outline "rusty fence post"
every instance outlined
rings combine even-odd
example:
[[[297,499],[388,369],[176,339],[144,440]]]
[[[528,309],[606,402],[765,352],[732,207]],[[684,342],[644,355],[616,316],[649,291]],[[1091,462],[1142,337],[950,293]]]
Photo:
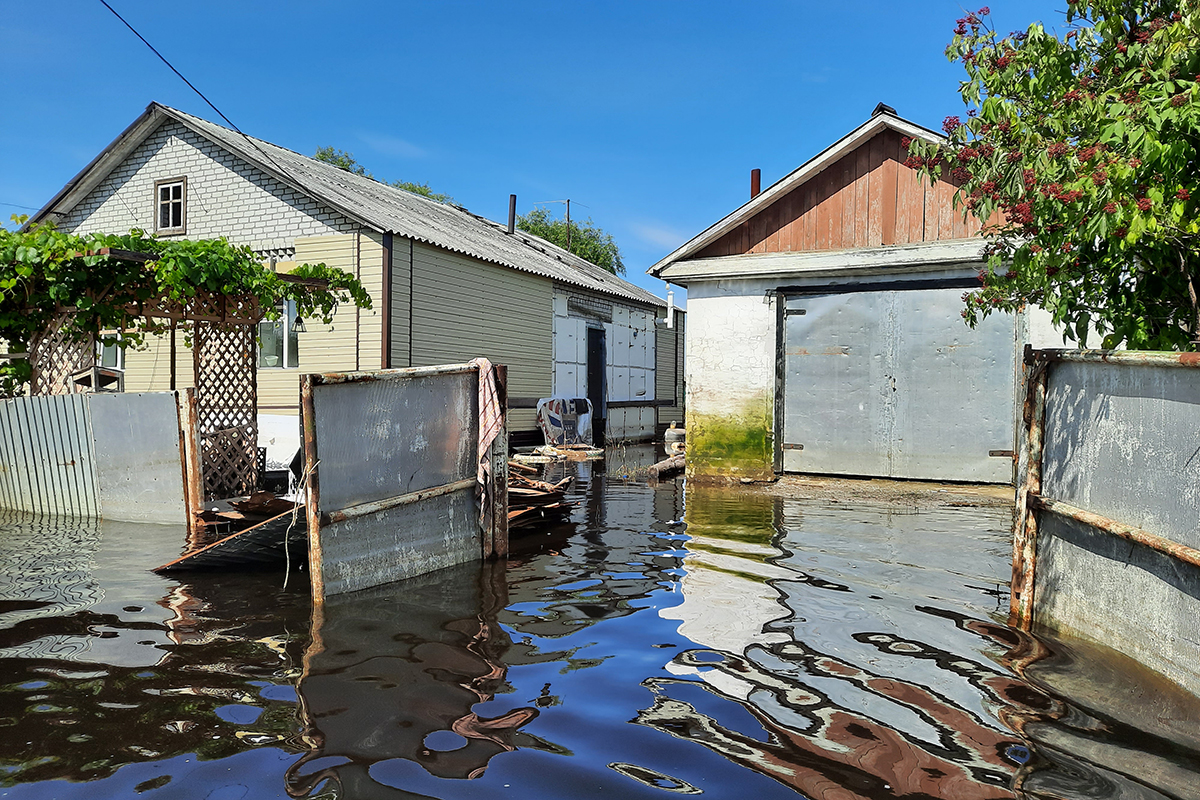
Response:
[[[484,554],[490,557],[507,558],[509,550],[508,511],[508,439],[507,416],[507,365],[494,365],[497,395],[501,412],[501,424],[499,432],[492,445],[492,492],[493,496],[491,530],[491,551]]]
[[[304,456],[304,468],[301,479],[306,495],[306,516],[309,542],[308,553],[312,599],[314,609],[323,608],[325,595],[320,532],[319,482],[314,399],[314,386],[316,375],[301,375],[300,380],[301,406]]]
[[[1028,424],[1027,449],[1028,453],[1025,483],[1019,490],[1014,533],[1009,625],[1024,630],[1029,630],[1032,621],[1036,576],[1037,532],[1038,518],[1033,500],[1040,495],[1045,423],[1045,401],[1050,362],[1038,351],[1032,351],[1028,358],[1032,367],[1026,393],[1025,412]]]
[[[201,466],[196,399],[194,387],[176,395],[179,409],[181,437],[181,457],[183,469],[184,495],[187,519],[187,535],[190,543],[194,543],[197,532],[198,515],[203,507],[203,478],[201,472]]]

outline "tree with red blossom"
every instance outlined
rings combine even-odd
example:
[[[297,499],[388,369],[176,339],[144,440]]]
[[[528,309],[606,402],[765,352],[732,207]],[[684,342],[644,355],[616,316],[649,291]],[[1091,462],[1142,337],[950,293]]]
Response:
[[[1195,0],[1068,0],[1064,35],[1057,36],[1039,23],[1002,37],[990,26],[986,7],[959,19],[946,55],[967,70],[960,94],[968,108],[966,120],[949,115],[942,125],[947,137],[941,145],[914,139],[908,161],[935,180],[945,172],[961,182],[955,203],[980,219],[1002,219],[984,228],[990,240],[980,288],[967,294],[963,315],[971,326],[995,311],[1013,311],[1027,304],[1045,307],[1068,335],[1086,346],[1089,331],[1100,331],[1104,348],[1122,344],[1135,349],[1199,349],[1200,337],[1200,3]]]

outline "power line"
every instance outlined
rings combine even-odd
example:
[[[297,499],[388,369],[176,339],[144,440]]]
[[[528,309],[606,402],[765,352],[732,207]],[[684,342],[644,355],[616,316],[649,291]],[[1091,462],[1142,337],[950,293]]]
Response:
[[[36,211],[41,209],[36,207],[32,207],[26,206],[20,204],[5,202],[0,202],[0,205]]]
[[[297,180],[277,162],[250,137],[246,134],[235,124],[211,101],[176,68],[143,36],[105,0],[99,1],[137,37],[173,72],[228,124],[232,130],[239,134],[274,166],[292,181]]]

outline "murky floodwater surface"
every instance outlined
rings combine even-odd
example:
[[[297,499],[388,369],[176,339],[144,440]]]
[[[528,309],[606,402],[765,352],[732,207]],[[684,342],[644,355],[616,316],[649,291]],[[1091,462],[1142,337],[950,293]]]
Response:
[[[825,504],[623,482],[583,464],[573,498],[581,503],[571,524],[519,540],[509,564],[474,564],[331,601],[314,619],[304,576],[268,573],[159,578],[145,569],[178,555],[180,535],[168,527],[7,517],[0,524],[0,797],[345,798],[605,797],[654,798],[693,793],[720,798],[1200,798],[1200,706],[1196,699],[1110,652],[1023,634],[1006,627],[1009,511],[974,508],[915,509]]]

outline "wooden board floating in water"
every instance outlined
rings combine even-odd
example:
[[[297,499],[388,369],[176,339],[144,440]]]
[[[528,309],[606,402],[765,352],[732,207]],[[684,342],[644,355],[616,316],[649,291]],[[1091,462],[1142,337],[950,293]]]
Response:
[[[235,569],[259,565],[283,563],[288,559],[289,553],[285,551],[285,536],[292,563],[303,563],[307,553],[307,527],[304,509],[299,510],[293,527],[293,511],[287,511],[186,554],[175,560],[154,569],[155,573],[205,569]]]
[[[515,471],[510,471],[508,485],[508,517],[510,530],[528,528],[538,524],[551,523],[566,521],[575,505],[565,500],[565,490],[574,478],[568,477],[554,484],[529,478]]]

